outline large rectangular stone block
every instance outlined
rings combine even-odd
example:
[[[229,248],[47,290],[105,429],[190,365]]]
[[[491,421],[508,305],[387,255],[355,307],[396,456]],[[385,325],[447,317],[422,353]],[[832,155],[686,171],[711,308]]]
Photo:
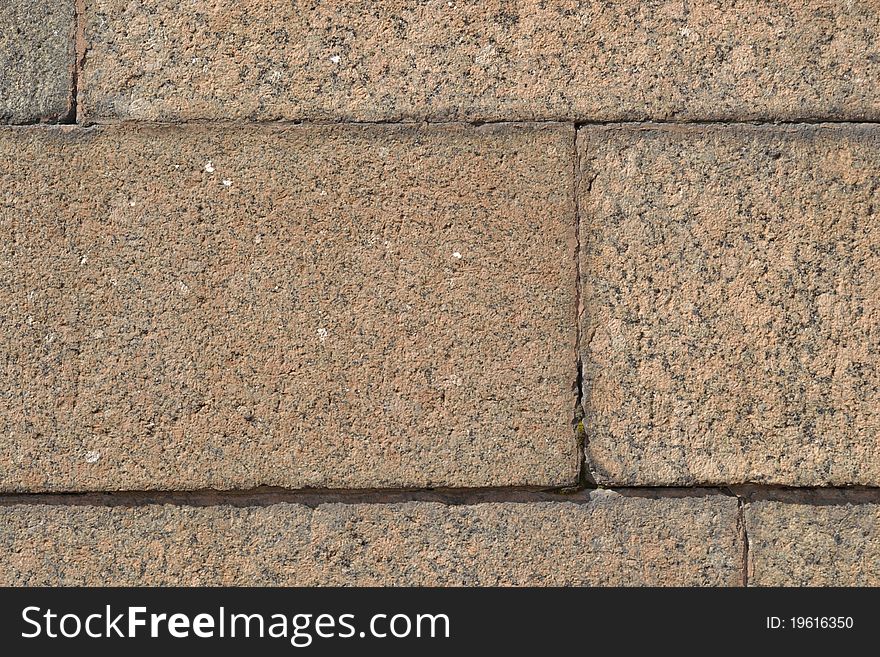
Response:
[[[255,0],[86,0],[86,50],[82,101],[87,120],[116,117],[157,120],[199,119],[392,120],[727,119],[880,118],[880,8],[875,1],[798,0],[724,2],[720,0],[595,2],[583,0],[539,1],[357,0],[337,3]]]
[[[749,542],[749,584],[760,586],[880,586],[880,507],[877,503],[803,504],[772,501],[761,501],[747,505],[745,513]]]
[[[73,0],[4,0],[0,13],[0,123],[31,123],[57,120],[65,116],[70,110],[73,97],[73,76],[76,23]]]
[[[581,328],[589,460],[596,478],[603,483],[653,485],[758,482],[793,485],[880,484],[880,131],[876,126],[821,126],[785,127],[590,128],[579,131],[582,300]]]
[[[2,300],[0,488],[6,490],[229,489],[260,485],[342,487],[565,485],[577,480],[578,454],[571,419],[575,403],[575,230],[571,184],[560,183],[573,169],[573,128],[502,125],[482,128],[381,126],[257,128],[123,126],[89,129],[17,129],[0,132],[0,207]]]
[[[294,504],[239,508],[162,506],[120,507],[20,505],[0,507],[0,585],[12,585],[610,585],[738,585],[741,581],[741,547],[737,522],[737,500],[727,497],[664,499],[625,498],[611,493],[595,493],[589,503],[498,503],[456,506],[434,503],[320,505],[314,510]]]
[[[580,585],[603,586],[648,585],[737,586],[742,582],[742,555],[736,498],[720,496],[656,499],[621,496],[610,492],[594,492],[588,505],[561,502],[489,504],[450,507],[436,504],[372,505],[322,505],[313,517],[312,536],[316,557],[325,564],[323,582],[334,585],[387,585],[404,577],[407,584],[488,586],[511,585]]]

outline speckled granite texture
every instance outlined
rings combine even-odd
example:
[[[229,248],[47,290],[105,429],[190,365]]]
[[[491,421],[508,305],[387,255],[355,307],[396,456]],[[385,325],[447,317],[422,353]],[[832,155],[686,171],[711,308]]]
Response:
[[[0,585],[93,585],[111,582],[120,585],[477,585],[738,585],[741,550],[736,499],[722,496],[657,500],[596,493],[589,504],[553,503],[504,503],[452,506],[433,503],[322,505],[313,510],[303,506],[283,504],[259,508],[148,506],[144,507],[36,506],[0,506]]]
[[[745,516],[750,543],[748,568],[750,584],[760,586],[880,586],[880,505],[875,503],[827,505],[758,502],[747,505]]]
[[[0,584],[415,585],[880,585],[880,23],[877,0],[466,0],[7,0],[0,9],[0,125],[0,183]]]
[[[0,12],[0,123],[34,123],[42,121],[56,121],[69,113],[73,90],[74,44],[75,29],[74,0],[4,0]]]
[[[588,457],[595,479],[615,485],[761,482],[792,485],[880,484],[880,208],[880,130],[875,126],[752,127],[584,128],[578,134],[583,176],[580,184],[582,301],[581,323]]]
[[[348,2],[237,0],[86,0],[86,52],[82,90],[83,113],[87,121],[113,117],[155,120],[223,119],[368,120],[475,120],[786,119],[815,118],[879,119],[880,103],[880,5],[869,0],[706,1],[627,0],[620,2],[572,1],[355,0]]]
[[[130,127],[0,130],[0,351],[0,488],[8,491],[233,488],[269,485],[328,487],[566,485],[577,481],[579,456],[571,420],[575,403],[575,230],[572,187],[557,182],[573,170],[573,129],[568,125],[480,127]]]

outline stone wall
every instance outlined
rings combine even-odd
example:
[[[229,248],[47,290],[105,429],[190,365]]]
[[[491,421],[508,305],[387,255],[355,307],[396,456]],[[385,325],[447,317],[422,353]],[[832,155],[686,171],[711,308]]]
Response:
[[[493,1],[8,0],[0,13],[0,551],[0,584],[423,585],[880,585],[880,5],[871,0]]]

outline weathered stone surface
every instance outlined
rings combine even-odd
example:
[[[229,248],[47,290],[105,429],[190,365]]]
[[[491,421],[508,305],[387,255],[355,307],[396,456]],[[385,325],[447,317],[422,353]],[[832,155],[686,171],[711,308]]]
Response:
[[[125,586],[194,585],[275,585],[313,582],[315,564],[309,564],[309,508],[296,505],[251,508],[162,506],[126,507],[52,506],[33,505],[0,507],[0,544],[4,552],[0,559],[0,581],[4,585]]]
[[[755,502],[746,506],[745,515],[750,546],[749,553],[749,584],[760,586],[880,586],[880,504],[847,504],[822,506],[776,502]]]
[[[589,461],[598,481],[617,484],[672,484],[761,482],[798,485],[880,484],[880,130],[872,126],[729,127],[713,126],[669,129],[591,128],[579,132],[581,161],[582,327]]]
[[[283,504],[260,508],[147,506],[135,508],[75,506],[7,506],[0,509],[0,584],[7,585],[363,585],[738,585],[741,580],[741,548],[736,524],[737,500],[721,496],[657,500],[622,497],[600,492],[587,504],[559,503],[498,503],[456,507],[433,503],[323,505],[312,511],[303,506]]]
[[[27,136],[45,133],[45,129],[0,129],[0,481],[8,488],[17,478],[22,484],[30,478],[41,476],[41,468],[47,455],[57,448],[56,438],[64,435],[76,398],[78,337],[76,300],[71,294],[71,285],[77,274],[78,264],[73,238],[68,232],[69,221],[65,217],[76,183],[71,181],[70,158],[65,155],[60,140],[33,139]]]
[[[572,128],[501,125],[481,128],[380,126],[257,128],[119,126],[84,130],[34,128],[0,131],[0,207],[2,300],[0,488],[7,490],[73,490],[245,488],[259,484],[340,487],[411,486],[562,485],[576,481],[579,455],[570,422],[575,402],[575,233],[571,185],[558,183],[573,170]]]
[[[86,0],[86,38],[89,45],[82,82],[86,118],[190,119],[201,118],[349,120],[448,119],[617,119],[880,118],[880,8],[872,1],[811,0],[722,2],[718,0],[593,2],[399,0],[334,3],[259,0]]]
[[[56,120],[67,114],[72,97],[75,32],[74,0],[5,0],[0,11],[0,123],[31,123],[43,120]]]
[[[663,499],[625,498],[613,493],[595,493],[589,505],[554,502],[531,504],[489,504],[449,507],[436,504],[407,504],[393,507],[372,505],[324,505],[313,516],[313,537],[317,558],[326,564],[324,582],[336,585],[348,584],[383,585],[402,577],[410,584],[436,585],[739,585],[742,575],[736,499],[725,497]]]

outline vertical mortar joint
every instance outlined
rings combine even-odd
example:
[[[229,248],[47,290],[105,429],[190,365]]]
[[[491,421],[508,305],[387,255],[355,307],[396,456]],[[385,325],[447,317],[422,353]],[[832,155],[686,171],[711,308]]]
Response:
[[[741,564],[741,584],[744,588],[749,586],[749,538],[745,518],[745,505],[746,501],[741,497],[737,495],[738,503],[738,514],[737,521],[740,539],[742,545]]]
[[[62,118],[61,123],[66,124],[77,124],[79,120],[80,108],[79,97],[81,89],[81,76],[85,53],[84,27],[85,23],[85,0],[75,0],[73,4],[74,18],[74,29],[73,60],[71,64],[71,83],[67,114]]]
[[[574,218],[575,244],[574,254],[575,276],[575,381],[574,385],[576,397],[572,422],[579,462],[578,488],[595,487],[595,483],[590,475],[586,455],[587,434],[585,429],[584,390],[584,371],[582,357],[581,317],[582,313],[581,268],[581,223],[579,196],[581,180],[580,172],[581,166],[578,147],[578,127],[575,123],[573,127],[573,183],[572,187]]]

